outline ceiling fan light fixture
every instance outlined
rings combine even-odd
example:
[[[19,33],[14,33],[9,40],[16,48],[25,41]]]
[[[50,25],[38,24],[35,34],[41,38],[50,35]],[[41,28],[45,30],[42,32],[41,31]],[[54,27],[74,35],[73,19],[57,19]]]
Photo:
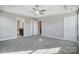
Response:
[[[41,15],[39,14],[44,15],[44,13],[43,12],[47,10],[44,9],[40,10],[38,5],[36,5],[35,8],[31,8],[33,9],[33,12],[31,12],[35,15]]]
[[[35,11],[35,14],[38,15],[39,13],[39,11]]]

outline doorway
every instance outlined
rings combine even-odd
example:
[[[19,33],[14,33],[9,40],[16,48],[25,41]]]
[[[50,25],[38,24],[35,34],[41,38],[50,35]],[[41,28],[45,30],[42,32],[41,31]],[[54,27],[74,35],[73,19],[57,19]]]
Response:
[[[17,20],[17,37],[20,36],[24,36],[24,20]]]
[[[41,35],[42,33],[42,21],[38,21],[38,34]]]

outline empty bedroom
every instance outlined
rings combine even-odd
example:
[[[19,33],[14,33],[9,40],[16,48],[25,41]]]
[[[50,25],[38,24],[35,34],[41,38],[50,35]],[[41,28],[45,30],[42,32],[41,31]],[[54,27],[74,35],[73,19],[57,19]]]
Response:
[[[0,54],[8,53],[9,54],[16,53],[33,54],[79,54],[79,29],[78,31],[79,27],[79,6],[77,5],[0,5]]]

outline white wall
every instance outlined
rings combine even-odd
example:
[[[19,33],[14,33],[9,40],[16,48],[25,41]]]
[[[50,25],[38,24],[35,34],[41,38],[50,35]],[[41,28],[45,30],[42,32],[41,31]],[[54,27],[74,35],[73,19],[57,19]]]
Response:
[[[0,12],[0,40],[5,40],[11,38],[16,38],[17,34],[17,17],[19,17],[19,15],[11,14],[13,13],[4,12]],[[38,34],[37,25],[37,21],[33,20],[31,20],[33,19],[25,16],[21,16],[20,14],[20,17],[24,19],[24,36],[34,35]]]
[[[77,19],[77,15],[72,15],[70,16],[64,17],[64,39],[72,41],[77,41],[77,32],[76,34],[77,29],[76,25],[77,25],[76,21]]]
[[[20,16],[18,15],[6,12],[0,12],[0,40],[5,40],[11,38],[16,38],[17,34],[17,19],[16,18]],[[38,34],[37,25],[37,21],[33,20],[31,20],[33,19],[25,16],[22,16],[20,15],[21,18],[24,18],[24,36],[34,35]]]
[[[30,27],[31,31],[32,36],[33,35],[37,35],[38,33],[38,21],[37,21],[33,19],[31,21],[31,25],[30,23],[31,27],[30,25],[31,29]]]
[[[42,19],[42,35],[52,37],[60,38],[64,38],[64,18],[62,16],[58,15],[59,16],[50,16]]]
[[[38,22],[37,21],[30,18],[26,18],[24,24],[24,36],[35,35],[39,34],[38,33]]]
[[[24,20],[24,36],[27,36],[32,35],[31,30],[32,32],[31,27],[31,20],[27,18]]]
[[[4,39],[16,37],[16,27],[17,29],[16,24],[16,19],[15,18],[10,15],[12,14],[0,13],[0,39]]]
[[[77,41],[77,23],[76,25],[77,20],[77,16],[76,12],[70,12],[72,13],[61,14],[63,15],[50,16],[42,19],[42,35],[54,38],[59,38],[60,39],[73,41]]]
[[[77,27],[78,25],[77,29],[78,27],[78,39],[77,43],[79,44],[79,8],[78,10],[78,22]]]
[[[42,19],[42,35],[45,36],[53,37],[58,38],[64,38],[68,40],[72,40],[75,41],[76,39],[76,26],[75,28],[76,24],[76,16],[68,16],[64,18],[64,17],[60,15],[55,15],[57,16],[51,16],[43,18]],[[1,12],[0,15],[0,39],[2,39],[16,37],[17,30],[16,23],[16,17],[18,17],[10,14],[9,14]],[[38,34],[38,25],[37,27],[38,23],[38,22],[34,20],[33,20],[30,18],[27,17],[23,20],[25,20],[24,25],[25,23],[24,28],[24,36],[34,35]]]
[[[33,32],[33,35],[37,35],[38,33],[38,21],[34,20],[33,21],[33,30],[32,28]]]

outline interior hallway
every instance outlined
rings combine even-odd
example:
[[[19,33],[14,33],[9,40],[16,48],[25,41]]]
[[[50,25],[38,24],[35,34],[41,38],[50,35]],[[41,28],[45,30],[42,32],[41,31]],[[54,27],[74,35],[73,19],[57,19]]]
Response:
[[[29,54],[54,54],[52,53],[59,54],[75,54],[79,53],[79,51],[76,49],[78,49],[78,45],[74,42],[70,41],[57,39],[53,38],[46,37],[44,36],[36,35],[34,36],[25,37],[23,38],[24,37],[19,37],[15,39],[10,40],[0,41],[0,53],[17,53],[15,52],[20,53],[18,52]],[[25,52],[22,52],[23,51]]]

